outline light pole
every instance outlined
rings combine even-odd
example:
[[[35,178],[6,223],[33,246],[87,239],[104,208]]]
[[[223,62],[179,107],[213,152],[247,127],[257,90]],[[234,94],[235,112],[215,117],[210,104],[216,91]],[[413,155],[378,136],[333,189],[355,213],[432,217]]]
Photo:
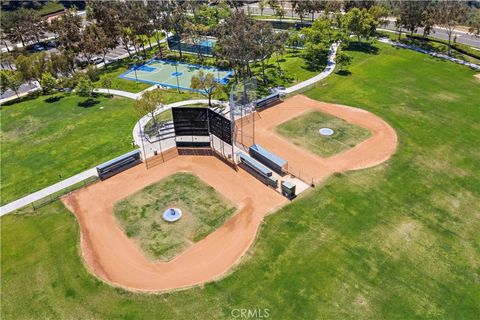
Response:
[[[177,89],[178,93],[180,93],[179,86],[179,81],[178,77],[179,75],[177,66],[178,62],[175,62],[175,68],[176,72],[175,72],[177,83]]]

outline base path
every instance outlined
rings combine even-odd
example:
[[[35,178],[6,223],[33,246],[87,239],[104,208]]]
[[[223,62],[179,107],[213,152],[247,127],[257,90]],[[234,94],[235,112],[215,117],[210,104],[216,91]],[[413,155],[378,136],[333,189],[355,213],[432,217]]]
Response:
[[[288,202],[283,196],[263,184],[242,169],[237,172],[213,156],[177,156],[148,170],[142,164],[106,180],[76,191],[63,198],[63,202],[76,216],[80,226],[82,254],[90,270],[106,282],[131,290],[157,292],[190,287],[219,279],[234,266],[253,243],[258,229],[265,215],[275,211]],[[376,165],[386,160],[395,152],[397,141],[395,131],[382,119],[364,110],[314,101],[303,96],[296,96],[274,107],[262,111],[256,126],[259,142],[285,158],[293,165],[301,167],[317,179],[325,178],[335,172],[364,168]],[[181,253],[169,262],[152,261],[147,259],[137,244],[126,236],[119,226],[112,211],[115,203],[147,186],[180,171],[191,172],[238,206],[237,212],[219,228]],[[297,147],[274,133],[273,128],[280,123],[310,110],[319,110],[370,130],[372,136],[356,146],[333,157],[323,159]]]

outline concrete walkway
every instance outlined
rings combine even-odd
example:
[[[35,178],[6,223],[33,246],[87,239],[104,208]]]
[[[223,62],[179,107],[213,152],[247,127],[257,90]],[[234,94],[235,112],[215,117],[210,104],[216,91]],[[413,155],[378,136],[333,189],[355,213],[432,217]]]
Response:
[[[422,53],[430,55],[434,57],[440,58],[469,67],[476,70],[480,70],[480,65],[479,65],[472,63],[443,54],[432,51],[427,50],[422,48],[393,41],[389,39],[385,38],[382,38],[378,40],[380,42],[407,49],[409,49]]]
[[[94,89],[94,92],[99,93],[109,94],[119,96],[136,100],[137,99],[141,96],[141,92],[137,93],[133,93],[125,91],[112,89],[106,89],[100,88],[98,89]]]
[[[13,211],[28,205],[32,203],[62,190],[85,180],[92,177],[97,176],[97,172],[95,168],[92,168],[87,170],[57,183],[33,193],[0,207],[0,216],[2,216]]]
[[[336,64],[335,60],[339,45],[339,43],[334,43],[329,50],[329,54],[328,58],[327,65],[323,71],[317,75],[311,78],[290,87],[286,88],[285,93],[290,94],[301,90],[310,86],[319,81],[324,79],[328,76],[334,71]]]

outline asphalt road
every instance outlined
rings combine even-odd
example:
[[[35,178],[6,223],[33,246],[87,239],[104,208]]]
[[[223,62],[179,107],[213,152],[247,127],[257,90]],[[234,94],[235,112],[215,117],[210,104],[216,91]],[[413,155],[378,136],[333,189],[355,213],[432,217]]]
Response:
[[[480,48],[480,38],[471,35],[465,32],[459,31],[455,31],[454,33],[457,37],[456,42],[464,44],[473,47]],[[431,37],[443,40],[448,40],[448,36],[446,32],[441,28],[436,27],[432,29],[434,32],[430,34]],[[244,6],[243,8],[246,12],[250,12],[252,14],[262,14],[258,7],[258,3],[255,3],[248,6]],[[285,17],[288,18],[294,17],[295,19],[300,17],[289,8],[285,8],[287,13]],[[263,11],[263,15],[272,15],[272,18],[278,18],[273,16],[275,12],[270,8],[266,7]],[[390,21],[388,25],[381,28],[389,30],[395,31],[394,21]],[[311,15],[306,15],[308,16],[304,16],[304,20],[311,21]],[[419,28],[417,31],[418,34],[423,34],[423,28]],[[319,17],[321,13],[316,13],[315,18]],[[452,42],[454,36],[452,34]]]

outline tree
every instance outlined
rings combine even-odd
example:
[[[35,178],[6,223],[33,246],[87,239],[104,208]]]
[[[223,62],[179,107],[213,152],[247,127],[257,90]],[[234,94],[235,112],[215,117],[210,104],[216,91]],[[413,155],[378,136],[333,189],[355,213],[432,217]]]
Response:
[[[100,83],[100,84],[102,87],[107,89],[109,96],[110,94],[110,89],[112,86],[112,82],[110,78],[108,77],[102,77]]]
[[[147,114],[150,115],[154,124],[154,129],[157,130],[158,128],[158,122],[155,116],[156,109],[164,106],[160,103],[162,96],[162,92],[159,88],[154,90],[148,91],[143,94],[141,98],[135,101],[134,108],[138,115],[142,117]]]
[[[463,2],[443,0],[436,4],[436,18],[437,24],[444,28],[448,36],[448,54],[451,55],[451,42],[455,27],[465,22],[466,19],[467,9],[466,5]]]
[[[102,47],[104,44],[105,38],[102,33],[102,38],[99,37],[100,30],[98,26],[94,23],[85,27],[82,33],[81,48],[84,56],[89,64],[93,57],[93,56],[98,55],[102,53]]]
[[[13,70],[14,69],[12,65],[14,63],[15,59],[13,53],[14,52],[4,52],[0,53],[0,61],[1,69],[5,69],[7,67],[11,70]]]
[[[16,67],[22,78],[26,82],[30,82],[35,81],[40,82],[42,75],[46,70],[48,66],[48,61],[47,56],[45,52],[41,52],[28,55],[19,55],[16,59]]]
[[[380,5],[374,5],[368,9],[369,14],[377,21],[377,25],[380,26],[384,26],[388,25],[388,21],[387,18],[389,14],[388,9]]]
[[[1,69],[0,70],[0,94],[3,95],[9,88],[7,70]]]
[[[157,45],[158,50],[160,53],[162,49],[161,45],[160,40],[159,30],[168,30],[169,26],[167,16],[165,12],[166,10],[166,4],[162,1],[147,1],[147,12],[152,23],[152,28],[156,31],[154,34]]]
[[[480,37],[480,9],[474,9],[470,14],[468,22],[469,30],[469,32],[476,36],[476,37]]]
[[[59,52],[59,53],[52,52],[50,55],[50,58],[48,62],[48,66],[47,68],[49,72],[53,75],[57,77],[63,76],[65,77],[69,75],[70,74],[70,70],[68,61],[66,57],[63,53]]]
[[[40,83],[42,88],[43,93],[46,94],[50,92],[54,89],[56,88],[57,82],[56,78],[50,73],[48,72],[44,72],[41,77]]]
[[[267,81],[265,71],[265,61],[275,52],[277,48],[276,44],[277,35],[274,31],[272,25],[261,21],[256,21],[253,25],[251,35],[255,52],[255,56],[256,60],[260,60],[262,69],[262,78],[265,85]]]
[[[218,40],[214,52],[217,62],[227,62],[228,67],[235,69],[235,77],[251,76],[251,71],[248,62],[255,58],[255,51],[254,42],[252,38],[252,30],[254,23],[253,19],[248,16],[242,11],[235,11],[231,17],[227,18],[218,31]]]
[[[7,89],[9,89],[15,92],[16,96],[19,97],[18,93],[18,89],[19,89],[23,82],[22,75],[18,72],[10,70],[0,70],[0,71],[1,90],[3,94]]]
[[[75,89],[77,95],[85,97],[90,97],[92,96],[94,87],[92,82],[91,81],[91,80],[84,76],[81,76],[79,79]]]
[[[353,58],[349,55],[343,51],[341,51],[337,53],[336,58],[337,65],[339,66],[339,71],[343,71],[346,70],[346,67],[351,64]]]
[[[186,25],[187,21],[187,14],[183,3],[173,1],[172,2],[168,2],[169,4],[167,7],[168,22],[176,37],[180,39],[182,34],[185,30]],[[178,46],[179,52],[180,57],[182,57],[182,51],[181,46]]]
[[[207,32],[211,32],[214,28],[219,26],[220,22],[231,16],[232,13],[229,7],[225,3],[221,3],[215,6],[202,6],[196,13],[194,17],[192,17],[192,22],[195,24],[201,24],[206,28]]]
[[[205,74],[202,70],[199,70],[197,74],[192,76],[190,88],[197,90],[200,90],[200,93],[208,98],[209,102],[209,106],[211,106],[211,99],[214,93],[222,89],[222,85],[216,81],[213,73],[209,73]]]
[[[399,22],[400,26],[410,32],[411,36],[419,27],[423,27],[425,23],[425,18],[428,2],[424,1],[414,1],[404,0],[397,3],[398,9],[398,14],[397,19]]]
[[[311,27],[302,29],[301,32],[304,38],[305,45],[304,56],[310,69],[315,70],[324,64],[328,55],[328,51],[332,43],[339,41],[346,45],[349,38],[346,34],[343,25],[338,26],[338,22],[342,23],[343,19],[329,18],[324,16],[315,20]]]
[[[74,73],[75,67],[75,57],[81,52],[82,32],[81,34],[82,26],[82,22],[81,17],[77,15],[76,9],[71,9],[66,11],[64,15],[60,18],[54,20],[51,24],[51,31],[58,35],[58,39],[59,47],[67,60],[70,67],[70,71]]]
[[[26,9],[22,7],[22,8],[3,14],[2,13],[1,25],[5,38],[15,44],[21,42],[22,46],[26,46],[28,42],[35,40],[39,42],[46,30],[46,23],[38,13],[37,11],[30,9]]]
[[[287,42],[286,40],[286,45],[292,48],[293,48],[293,50],[297,51],[298,48],[303,46],[304,42],[304,38],[302,34],[298,31],[291,29],[293,30],[289,30],[288,35]]]
[[[271,9],[274,10],[274,13],[276,17],[277,15],[280,19],[281,20],[283,19],[286,13],[285,8],[285,1],[283,0],[267,0],[267,2]]]
[[[258,6],[260,10],[261,15],[263,16],[264,11],[267,3],[266,2],[268,1],[264,0],[260,0],[258,4]]]
[[[122,15],[122,11],[119,8],[118,2],[112,1],[92,0],[88,2],[87,18],[95,22],[99,28],[103,31],[108,39],[108,41],[114,49],[119,43],[120,32],[121,27],[119,22]],[[152,3],[151,1],[148,3]]]
[[[352,34],[356,36],[359,42],[363,38],[368,39],[375,34],[377,23],[372,15],[365,9],[353,8],[344,15],[344,25],[346,29]]]

